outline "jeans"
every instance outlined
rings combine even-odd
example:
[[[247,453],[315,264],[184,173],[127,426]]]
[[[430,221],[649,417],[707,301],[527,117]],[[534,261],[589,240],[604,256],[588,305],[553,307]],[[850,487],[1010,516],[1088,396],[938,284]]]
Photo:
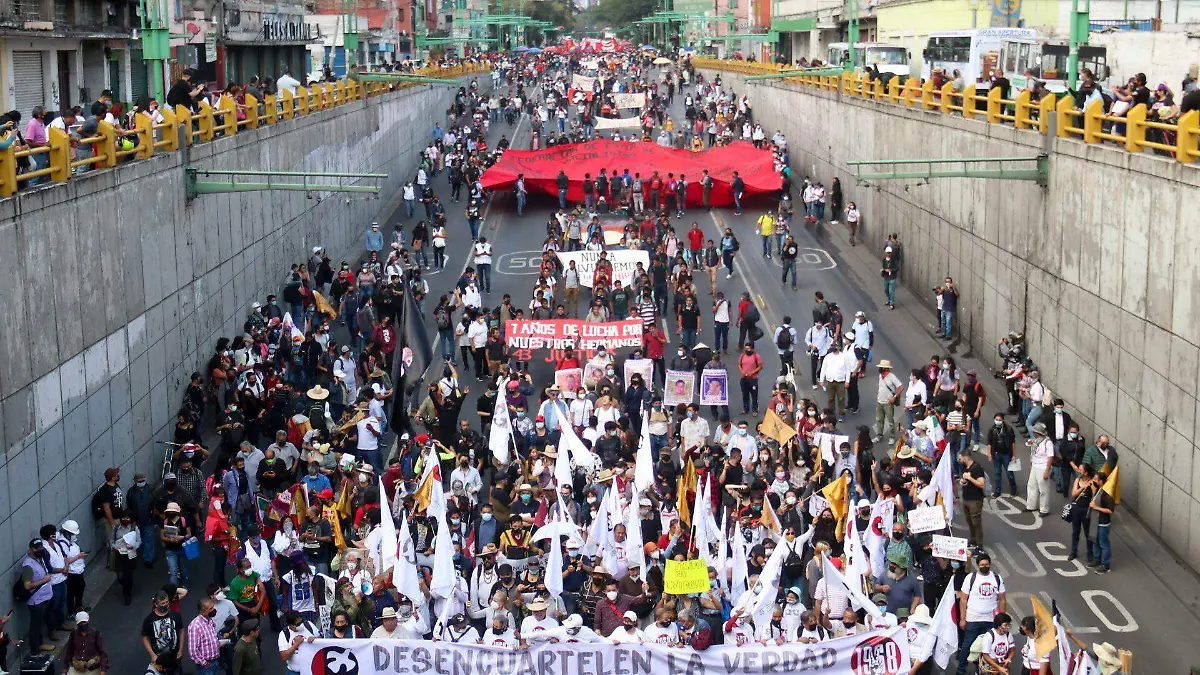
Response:
[[[890,306],[895,306],[895,292],[897,283],[896,279],[884,279],[884,288],[886,300],[886,304]]]
[[[439,330],[440,346],[440,351],[442,358],[453,362],[454,358],[454,338],[452,330],[448,329],[446,330]]]
[[[773,251],[772,242],[772,235],[761,235],[762,243],[763,255],[767,257],[771,256]]]
[[[987,632],[993,628],[993,623],[990,621],[983,621],[979,622],[968,622],[965,628],[962,642],[960,642],[959,652],[957,660],[957,675],[965,675],[968,663],[967,657],[969,656],[971,646],[977,637]]]
[[[196,675],[217,675],[221,668],[220,659],[217,659],[203,666],[197,664]]]
[[[491,263],[480,263],[475,266],[479,277],[480,287],[485,293],[491,293],[491,274]]]
[[[434,247],[435,267],[438,270],[443,270],[445,267],[445,246]]]
[[[168,574],[169,582],[186,587],[188,584],[188,578],[187,561],[182,550],[166,550],[165,554],[168,570]]]
[[[473,241],[478,241],[480,225],[482,220],[475,218],[468,220],[472,238]]]
[[[404,202],[406,217],[410,219],[413,217],[415,211],[414,200],[406,199]]]
[[[589,211],[593,211],[595,206],[596,201],[593,193],[587,192],[589,193],[585,193],[584,204],[585,202],[585,209]]]
[[[728,351],[729,347],[729,340],[730,322],[714,322],[714,342],[713,351]]]
[[[684,347],[690,351],[697,343],[698,337],[696,330],[683,329],[681,335],[681,342]]]
[[[940,311],[940,334],[944,337],[948,337],[952,336],[954,312],[946,311]]]
[[[1012,494],[1017,494],[1017,486],[1014,473],[1008,468],[1013,458],[1009,455],[994,452],[993,457],[994,472],[993,487],[993,496],[998,496],[1002,491],[1002,480],[1005,473],[1008,479]]]
[[[724,264],[727,270],[727,274],[731,276],[734,270],[733,268],[734,254],[733,250],[727,250],[722,252]]]
[[[52,596],[48,607],[47,624],[50,628],[52,632],[65,622],[67,617],[66,612],[67,607],[66,596],[66,581],[52,585]]]
[[[649,437],[652,456],[657,456],[659,451],[668,445],[668,437],[665,435],[650,434]]]
[[[758,393],[758,386],[759,382],[757,377],[753,378],[747,378],[743,377],[740,382],[742,395],[743,410],[750,410],[753,414],[757,414],[759,405]]]
[[[224,546],[214,543],[211,549],[213,560],[213,583],[219,586],[226,586],[226,580],[227,552]]]
[[[1039,402],[1038,404],[1031,403],[1026,418],[1026,428],[1030,437],[1033,438],[1034,434],[1033,428],[1042,416],[1042,407]]]
[[[140,551],[143,561],[147,564],[152,564],[156,556],[156,543],[158,539],[156,535],[156,528],[152,525],[141,525],[139,528],[142,541]]]
[[[565,210],[567,208],[566,203],[566,198],[567,190],[563,189],[558,189],[558,197],[560,208]]]
[[[742,193],[738,192],[734,192],[733,196],[735,207],[735,213],[740,214],[742,209],[741,202]]]
[[[1078,545],[1081,533],[1085,543],[1085,551],[1089,559],[1093,558],[1093,541],[1090,536],[1090,517],[1088,514],[1089,511],[1085,504],[1084,509],[1076,509],[1075,512],[1082,512],[1084,516],[1073,515],[1071,521],[1071,539],[1070,552],[1071,556],[1077,556],[1078,550]]]
[[[783,262],[783,269],[781,281],[781,286],[786,284],[790,273],[792,279],[791,284],[793,290],[797,289],[798,280],[796,272],[796,264],[795,260],[789,260],[785,259]]]
[[[518,215],[521,216],[523,215],[523,210],[525,206],[527,198],[526,194],[518,192],[516,194],[516,198]]]
[[[1093,558],[1102,565],[1106,569],[1110,567],[1111,559],[1111,548],[1109,537],[1111,527],[1111,523],[1105,524],[1098,524],[1093,547]]]

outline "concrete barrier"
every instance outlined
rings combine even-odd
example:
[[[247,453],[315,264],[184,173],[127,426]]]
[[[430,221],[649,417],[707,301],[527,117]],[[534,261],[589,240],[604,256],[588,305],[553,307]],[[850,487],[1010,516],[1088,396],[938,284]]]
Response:
[[[864,216],[857,236],[881,255],[885,235],[898,232],[905,249],[902,281],[933,304],[930,289],[951,275],[961,288],[958,325],[970,349],[999,366],[994,344],[1011,329],[1023,331],[1049,388],[1064,399],[1086,437],[1109,434],[1120,453],[1123,506],[1134,511],[1183,561],[1200,570],[1200,418],[1196,410],[1200,385],[1200,260],[1200,171],[1171,159],[1057,136],[1052,139],[1006,126],[842,96],[837,91],[801,89],[780,82],[746,83],[739,74],[721,73],[723,82],[739,94],[749,92],[755,117],[770,134],[781,129],[788,140],[796,184],[807,175],[828,185],[835,176],[841,179],[847,201],[855,201]],[[1050,149],[1050,184],[1044,189],[1031,182],[952,178],[919,185],[917,180],[873,182],[869,187],[856,186],[847,160],[1019,156],[1037,154]]]

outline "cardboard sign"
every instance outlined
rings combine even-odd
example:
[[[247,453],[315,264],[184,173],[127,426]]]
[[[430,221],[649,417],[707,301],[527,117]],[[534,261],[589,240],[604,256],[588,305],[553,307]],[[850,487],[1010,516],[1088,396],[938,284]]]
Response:
[[[704,560],[693,560],[683,561],[667,560],[664,571],[664,592],[676,595],[684,595],[694,593],[703,593],[709,591],[711,586],[708,574],[708,567]]]
[[[921,507],[908,512],[909,529],[911,533],[916,534],[927,532],[944,530],[947,526],[945,516],[945,512],[941,504],[929,507]]]
[[[968,540],[964,538],[953,537],[935,534],[932,538],[932,556],[939,558],[943,558],[951,560],[966,561],[968,558]]]

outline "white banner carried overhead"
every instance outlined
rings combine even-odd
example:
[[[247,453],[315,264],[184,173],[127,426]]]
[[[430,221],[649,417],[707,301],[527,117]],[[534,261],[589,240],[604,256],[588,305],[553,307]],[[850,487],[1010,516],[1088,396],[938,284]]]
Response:
[[[767,646],[756,644],[714,646],[704,651],[653,644],[584,643],[561,628],[543,632],[548,637],[558,637],[559,643],[530,641],[530,649],[515,649],[515,639],[501,637],[487,646],[440,641],[394,640],[341,640],[321,639],[299,645],[296,655],[303,675],[576,675],[580,673],[599,675],[754,675],[802,672],[806,675],[899,675],[910,668],[909,643],[904,626],[810,644],[793,643]]]
[[[596,78],[588,77],[576,74],[572,75],[572,88],[579,89],[590,92],[594,90],[593,89]]]
[[[614,102],[617,107],[622,109],[641,108],[645,106],[646,98],[646,93],[618,93],[613,95]]]
[[[595,117],[595,129],[599,130],[618,129],[637,129],[641,127],[641,122],[639,118],[615,118]]]
[[[607,257],[612,267],[612,282],[621,281],[623,287],[629,287],[632,283],[638,262],[642,263],[644,269],[648,269],[649,263],[649,251],[620,250],[612,250],[607,252]],[[579,274],[581,285],[589,288],[593,287],[593,279],[595,268],[601,252],[595,251],[573,251],[571,252],[557,252],[558,257],[564,267],[569,267],[569,262],[574,261]]]

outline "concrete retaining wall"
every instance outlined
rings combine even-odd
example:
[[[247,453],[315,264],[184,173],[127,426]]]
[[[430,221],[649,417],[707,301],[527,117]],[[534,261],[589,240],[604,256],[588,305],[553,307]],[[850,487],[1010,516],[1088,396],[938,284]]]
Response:
[[[333,193],[261,192],[208,195],[186,202],[180,155],[163,155],[0,201],[0,317],[0,439],[0,570],[4,570],[0,587],[9,589],[28,543],[42,524],[73,518],[83,526],[82,548],[104,557],[103,531],[90,514],[90,501],[106,466],[122,467],[122,486],[128,486],[136,469],[158,478],[164,447],[154,441],[170,439],[189,374],[205,366],[219,337],[239,334],[251,302],[281,289],[289,264],[306,260],[313,244],[326,246],[336,262],[361,254],[364,229],[394,197],[403,177],[411,175],[435,121],[443,120],[455,89],[420,87],[310,115],[192,148],[192,163],[203,168],[388,173],[380,199]],[[8,591],[0,595],[0,614],[12,603]]]
[[[938,179],[926,186],[907,179],[856,187],[847,160],[1035,155],[1044,148],[1045,137],[1009,127],[857,100],[839,100],[836,94],[804,90],[780,83],[745,83],[739,75],[720,74],[739,94],[748,89],[756,117],[770,134],[781,128],[789,142],[797,184],[806,174],[828,186],[836,175],[863,213],[862,239],[880,254],[887,233],[898,232],[905,248],[904,282],[932,303],[931,289],[950,274],[961,287],[960,327],[975,352],[999,366],[994,344],[1010,330],[1023,330],[1050,389],[1064,398],[1086,437],[1109,433],[1120,453],[1123,505],[1132,510],[1187,564],[1200,570],[1200,430],[1196,408],[1200,381],[1200,217],[1200,169],[1148,154],[1137,155],[1063,138],[1053,142],[1049,188],[1026,182],[970,179]]]

